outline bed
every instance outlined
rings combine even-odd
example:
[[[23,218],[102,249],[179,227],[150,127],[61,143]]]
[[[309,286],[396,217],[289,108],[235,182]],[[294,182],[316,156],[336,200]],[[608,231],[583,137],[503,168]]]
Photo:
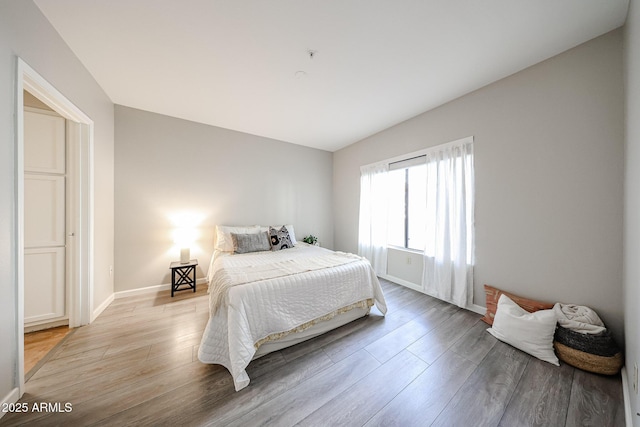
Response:
[[[253,359],[317,336],[368,314],[373,304],[384,315],[387,309],[380,284],[369,262],[356,255],[333,251],[296,241],[292,226],[286,226],[290,231],[292,243],[282,250],[260,250],[236,254],[231,238],[264,232],[267,227],[253,226],[249,227],[217,227],[216,234],[217,243],[208,272],[210,316],[205,329],[198,352],[198,359],[204,363],[224,365],[232,375],[236,391],[243,389],[251,382],[245,370]]]

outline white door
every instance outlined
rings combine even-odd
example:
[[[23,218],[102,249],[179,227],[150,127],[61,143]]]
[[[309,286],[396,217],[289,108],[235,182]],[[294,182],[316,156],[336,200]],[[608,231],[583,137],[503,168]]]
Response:
[[[24,243],[25,247],[24,260],[24,269],[25,303],[24,316],[25,326],[29,326],[67,319],[65,267],[65,223],[66,199],[65,195],[66,155],[65,119],[55,113],[37,109],[25,108],[24,117],[24,227]]]

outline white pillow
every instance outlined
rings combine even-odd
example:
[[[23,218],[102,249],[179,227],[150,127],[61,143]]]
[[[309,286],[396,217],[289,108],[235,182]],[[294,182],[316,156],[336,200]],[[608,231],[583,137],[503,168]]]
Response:
[[[293,225],[288,224],[290,225],[285,225],[289,233],[289,235],[293,245],[296,245],[297,243],[293,226]]]
[[[255,234],[260,232],[260,227],[256,225],[252,226],[221,226],[217,225],[216,228],[216,242],[215,249],[226,252],[232,252],[235,250],[232,238],[231,233],[240,234]]]
[[[553,310],[542,310],[532,313],[527,312],[507,296],[502,294],[498,302],[497,309],[492,327],[487,329],[494,337],[539,359],[550,363],[559,366],[559,362],[554,352],[553,345],[553,339],[557,320]]]

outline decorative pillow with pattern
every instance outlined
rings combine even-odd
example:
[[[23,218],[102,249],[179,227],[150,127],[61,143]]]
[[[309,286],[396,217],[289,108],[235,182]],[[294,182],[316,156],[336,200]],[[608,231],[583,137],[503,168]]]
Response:
[[[269,232],[271,244],[271,250],[274,251],[290,248],[294,246],[292,242],[288,231],[286,226],[282,226],[279,230],[269,226]]]

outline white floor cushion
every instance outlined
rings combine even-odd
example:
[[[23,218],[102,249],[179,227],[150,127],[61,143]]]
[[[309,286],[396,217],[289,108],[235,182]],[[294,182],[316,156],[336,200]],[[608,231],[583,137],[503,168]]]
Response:
[[[503,293],[499,300],[492,328],[487,329],[494,337],[539,359],[550,363],[559,366],[559,362],[553,348],[553,340],[557,319],[553,310],[541,310],[531,313],[523,309]]]

